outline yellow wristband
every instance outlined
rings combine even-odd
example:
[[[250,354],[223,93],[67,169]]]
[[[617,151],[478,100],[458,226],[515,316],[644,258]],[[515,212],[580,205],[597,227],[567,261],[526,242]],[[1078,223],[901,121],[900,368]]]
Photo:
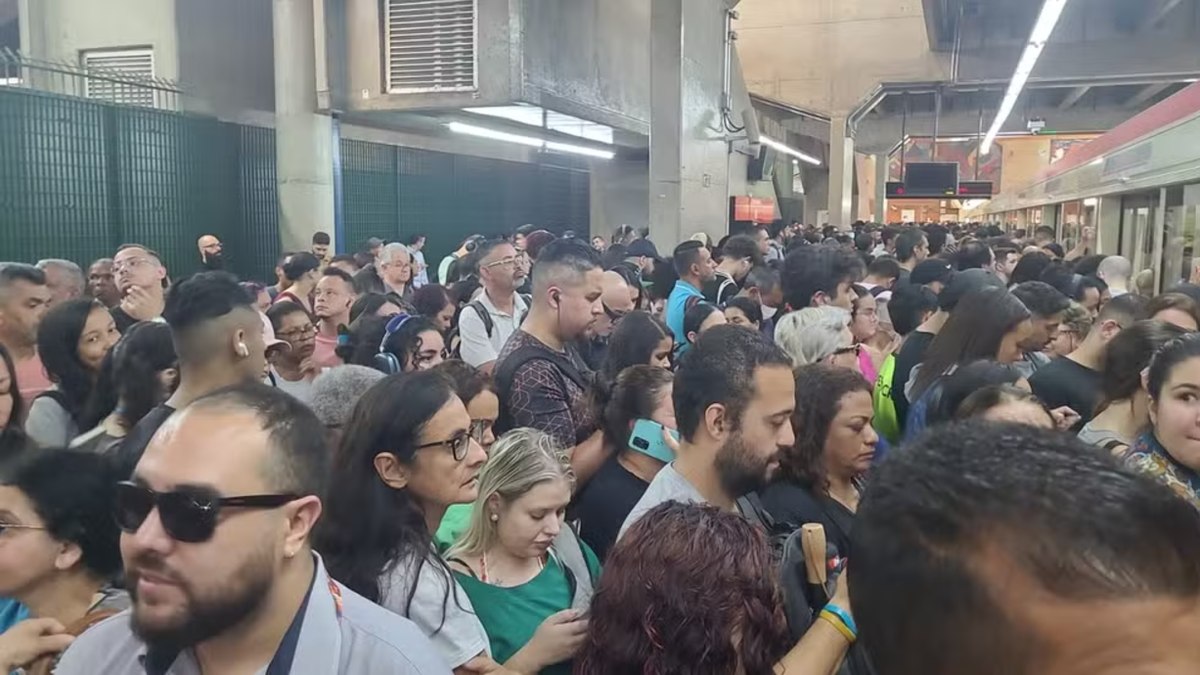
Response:
[[[819,618],[824,620],[835,628],[851,644],[855,643],[856,637],[852,631],[844,625],[840,618],[831,612],[823,610],[819,615]]]

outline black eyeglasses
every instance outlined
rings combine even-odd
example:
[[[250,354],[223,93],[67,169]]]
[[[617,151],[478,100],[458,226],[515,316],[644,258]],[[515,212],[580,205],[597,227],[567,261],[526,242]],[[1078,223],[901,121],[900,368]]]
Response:
[[[460,432],[448,439],[416,446],[415,450],[439,447],[444,447],[450,450],[455,461],[461,462],[467,457],[471,439],[481,443],[484,426],[473,421],[469,430]]]
[[[833,352],[833,356],[840,356],[853,353],[856,357],[860,355],[861,351],[861,344],[855,344],[850,346],[837,349]]]
[[[300,497],[296,495],[285,494],[227,497],[195,491],[158,492],[131,482],[126,481],[117,484],[115,507],[115,517],[118,525],[125,533],[136,533],[152,511],[157,507],[164,530],[177,541],[189,543],[199,543],[211,539],[218,523],[221,509],[227,507],[266,509],[277,508]]]
[[[623,319],[627,312],[621,312],[611,309],[606,303],[602,302],[603,311],[614,323]]]

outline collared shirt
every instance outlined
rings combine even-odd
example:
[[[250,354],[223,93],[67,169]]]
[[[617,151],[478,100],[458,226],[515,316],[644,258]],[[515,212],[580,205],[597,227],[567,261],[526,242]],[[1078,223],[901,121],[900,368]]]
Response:
[[[673,334],[677,352],[681,354],[688,348],[684,327],[684,318],[689,300],[694,297],[703,300],[703,292],[680,278],[677,282],[668,299],[665,314],[666,324]]]
[[[412,259],[413,267],[415,275],[413,279],[413,288],[418,289],[429,284],[428,270],[424,256],[422,251],[409,248],[410,255]]]
[[[459,317],[460,354],[463,361],[475,368],[498,359],[499,354],[510,337],[519,328],[520,320],[528,311],[528,307],[520,295],[514,292],[513,297],[513,313],[507,313],[497,308],[486,292],[481,292],[476,300],[487,310],[492,322],[492,333],[488,335],[483,320],[475,308],[469,306],[464,308]]]
[[[316,566],[313,580],[303,612],[292,658],[291,675],[356,675],[362,673],[385,673],[403,675],[450,675],[450,670],[427,639],[412,622],[370,602],[347,588],[330,580],[319,556],[313,553]],[[130,612],[126,611],[96,625],[81,635],[63,655],[55,675],[203,675],[193,650],[184,651],[162,670],[147,662],[147,646],[132,632]],[[266,675],[268,663],[257,674]]]

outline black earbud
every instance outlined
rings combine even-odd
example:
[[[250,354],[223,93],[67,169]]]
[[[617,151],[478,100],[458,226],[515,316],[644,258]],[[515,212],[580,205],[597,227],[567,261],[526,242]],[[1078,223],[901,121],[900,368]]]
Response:
[[[560,293],[559,291],[554,291],[551,295],[552,299],[556,302],[556,309],[561,304]]]

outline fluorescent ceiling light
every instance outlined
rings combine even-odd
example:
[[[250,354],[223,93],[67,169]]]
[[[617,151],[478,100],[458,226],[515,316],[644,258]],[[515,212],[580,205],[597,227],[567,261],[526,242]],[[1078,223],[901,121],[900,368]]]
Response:
[[[788,146],[764,135],[760,135],[760,142],[780,152],[816,166],[821,166],[821,161],[816,158]]]
[[[1045,0],[1042,9],[995,118],[981,146],[982,154],[988,154],[996,137],[1009,117],[1027,81],[1031,74],[1066,5],[1068,0]]]
[[[611,159],[616,155],[613,151],[549,141],[539,138],[510,133],[459,122],[451,122],[446,125],[453,132],[494,140],[518,144],[536,148],[606,159]]]
[[[1091,166],[1097,166],[1105,164],[1105,158],[1102,156],[1097,158],[1090,163]]]

